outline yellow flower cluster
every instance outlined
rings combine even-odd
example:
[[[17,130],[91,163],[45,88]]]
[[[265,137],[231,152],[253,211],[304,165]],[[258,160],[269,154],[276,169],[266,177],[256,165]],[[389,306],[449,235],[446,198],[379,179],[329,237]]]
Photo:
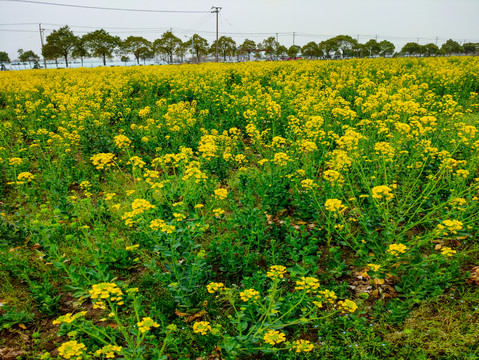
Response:
[[[449,247],[442,247],[441,250],[441,254],[448,257],[452,257],[453,255],[457,253],[457,251],[452,249]]]
[[[374,149],[376,153],[377,154],[383,156],[387,162],[389,162],[393,160],[395,154],[395,150],[391,145],[390,143],[384,142],[379,142],[374,145]]]
[[[140,169],[144,167],[146,163],[138,156],[132,156],[127,163],[127,165],[132,165],[134,169],[135,168],[140,168]]]
[[[323,178],[331,184],[333,185],[334,184],[342,185],[344,182],[344,180],[339,172],[334,170],[326,170],[323,174]]]
[[[353,313],[357,310],[358,306],[357,305],[354,301],[347,299],[343,301],[338,301],[337,306],[339,310],[343,313],[348,313],[346,312]]]
[[[222,188],[214,190],[215,195],[215,199],[219,200],[223,200],[227,198],[228,194],[228,191],[225,189]]]
[[[95,352],[94,355],[98,357],[104,355],[106,359],[107,358],[115,358],[115,355],[121,353],[122,349],[122,347],[120,346],[108,344],[103,347]]]
[[[193,162],[189,163],[182,178],[183,181],[187,180],[191,178],[195,178],[195,183],[205,182],[208,178],[206,174],[207,173],[202,172],[199,167],[199,163],[195,161],[191,161]]]
[[[21,165],[23,161],[21,160],[23,159],[16,157],[14,157],[9,159],[9,165]]]
[[[458,231],[463,229],[463,223],[457,220],[444,220],[441,224],[437,225],[437,231],[442,235],[457,234],[457,230]]]
[[[133,211],[124,213],[122,217],[122,220],[126,220],[125,219],[129,220],[136,216],[156,207],[156,206],[153,205],[148,201],[144,199],[136,199],[132,202],[131,206],[132,210]]]
[[[279,152],[274,154],[274,159],[272,160],[275,164],[279,166],[283,166],[287,165],[290,160],[290,158],[286,153],[282,152]]]
[[[311,277],[301,277],[301,280],[296,281],[296,290],[303,290],[308,293],[309,293],[319,288],[319,282],[320,281],[315,278]]]
[[[275,265],[271,266],[266,276],[272,278],[273,280],[276,279],[281,279],[283,278],[285,273],[286,273],[286,267],[279,265]]]
[[[406,252],[407,248],[404,244],[392,244],[388,246],[387,252],[393,255],[398,256],[401,254]]]
[[[176,221],[179,222],[180,222],[186,218],[186,215],[185,215],[181,213],[173,213],[173,215]]]
[[[279,344],[285,341],[287,339],[286,338],[285,334],[279,331],[272,330],[268,330],[264,335],[263,339],[265,343],[275,346],[273,345]]]
[[[219,216],[224,214],[225,212],[226,211],[220,208],[216,208],[212,210],[214,211],[213,212],[216,217],[220,217]]]
[[[302,180],[301,183],[302,188],[308,191],[310,191],[318,187],[318,186],[313,180],[309,179],[304,179],[306,180]]]
[[[144,317],[141,321],[137,323],[138,328],[141,333],[144,333],[148,331],[153,327],[157,327],[161,326],[152,319],[153,318],[148,317]]]
[[[68,342],[66,342],[61,345],[58,349],[58,352],[60,356],[66,359],[71,359],[78,360],[82,359],[82,354],[83,356],[85,349],[86,351],[86,346],[82,343],[80,343],[74,340]]]
[[[346,206],[343,205],[341,200],[337,199],[327,199],[325,203],[326,210],[330,211],[331,212],[337,212],[341,213],[346,210]]]
[[[25,181],[29,182],[33,180],[34,180],[35,176],[29,172],[22,172],[18,174],[17,179],[17,180],[21,181]]]
[[[310,341],[301,339],[293,342],[292,347],[290,351],[294,350],[297,353],[305,352],[309,352],[313,350],[314,346]]]
[[[126,148],[130,147],[131,143],[131,140],[127,137],[124,135],[121,134],[114,137],[114,141],[116,145],[119,149]]]
[[[174,225],[168,225],[164,220],[160,219],[155,219],[151,221],[149,227],[154,230],[156,230],[160,229],[160,231],[170,234],[174,232],[176,228]]]
[[[206,335],[207,333],[212,331],[212,329],[209,322],[207,321],[198,321],[200,322],[196,322],[193,326],[193,331],[202,335]]]
[[[389,187],[384,185],[380,185],[382,186],[377,186],[373,188],[372,189],[372,197],[375,199],[388,201],[394,198],[394,196],[392,193],[392,188]]]
[[[319,301],[313,301],[314,304],[319,307],[322,307],[322,302],[325,301],[326,301],[332,305],[337,298],[337,296],[334,291],[326,289],[324,290],[322,290],[318,291],[317,297]]]
[[[119,287],[114,283],[100,283],[92,286],[92,288],[89,292],[91,296],[91,299],[97,300],[104,299],[109,299],[110,301],[114,301],[118,302],[118,306],[123,304],[122,299],[123,293]]]
[[[217,283],[213,282],[207,285],[207,290],[209,293],[213,293],[218,292],[224,289],[224,284],[222,283]]]
[[[258,300],[259,298],[259,292],[253,289],[247,289],[247,290],[240,292],[240,299],[241,297],[242,301],[247,302],[252,299],[254,300]]]
[[[93,162],[92,163],[96,168],[96,169],[100,170],[111,167],[113,164],[116,157],[114,154],[110,153],[99,153],[94,155],[89,159]]]
[[[372,271],[374,272],[378,272],[381,267],[381,265],[375,264],[367,264],[368,268]]]
[[[64,315],[59,317],[51,323],[55,325],[58,324],[67,323],[71,323],[75,320],[81,317],[84,317],[87,313],[87,311],[83,311],[73,315],[72,313],[68,313]]]

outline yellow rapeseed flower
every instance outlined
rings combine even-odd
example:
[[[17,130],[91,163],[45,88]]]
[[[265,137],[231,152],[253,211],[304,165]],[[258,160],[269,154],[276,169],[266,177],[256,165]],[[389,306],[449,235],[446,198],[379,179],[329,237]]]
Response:
[[[265,334],[263,338],[265,342],[265,343],[273,345],[279,344],[285,341],[287,339],[286,338],[285,334],[279,331],[272,330],[268,330]]]
[[[403,244],[392,244],[388,247],[387,251],[393,255],[398,256],[403,253],[407,250],[407,247]]]
[[[327,201],[326,199],[325,205],[326,209],[331,212],[339,212],[339,213],[343,212],[346,208],[347,207],[343,205],[341,200],[337,199],[328,199]]]
[[[34,175],[29,172],[22,172],[18,174],[17,179],[17,180],[21,181],[25,181],[29,182],[33,180],[35,177]]]
[[[138,322],[137,325],[139,329],[140,332],[143,333],[150,330],[153,327],[159,327],[160,325],[153,320],[153,319],[149,317],[145,317],[141,320],[143,321]]]
[[[315,278],[311,277],[301,277],[301,280],[296,281],[296,290],[303,290],[309,293],[319,288],[319,280]]]
[[[223,283],[219,283],[211,282],[211,283],[207,285],[207,291],[210,293],[214,293],[218,291],[220,291],[224,289],[224,285]]]
[[[212,329],[209,322],[207,321],[198,321],[200,322],[196,322],[193,326],[193,331],[202,335],[206,335],[209,331],[210,333]]]
[[[381,200],[383,199],[387,201],[391,200],[394,196],[392,193],[392,188],[391,188],[387,186],[383,185],[381,186],[377,186],[372,189],[372,197],[375,199]]]
[[[72,359],[79,360],[81,359],[84,352],[85,349],[86,351],[86,346],[82,343],[80,343],[74,340],[64,343],[58,348],[58,352],[60,356],[66,359]]]
[[[215,199],[219,200],[223,200],[227,198],[228,194],[228,191],[225,189],[222,188],[214,190],[215,195]]]
[[[296,353],[305,352],[309,352],[313,350],[314,346],[310,341],[301,339],[301,340],[294,341],[291,349],[289,350],[295,350]]]
[[[240,299],[241,297],[242,301],[247,302],[252,299],[254,300],[258,300],[259,298],[259,292],[253,289],[248,289],[240,293]]]
[[[286,267],[279,265],[274,265],[272,266],[271,266],[266,276],[271,278],[274,279],[278,279],[283,278],[285,273],[286,273]]]

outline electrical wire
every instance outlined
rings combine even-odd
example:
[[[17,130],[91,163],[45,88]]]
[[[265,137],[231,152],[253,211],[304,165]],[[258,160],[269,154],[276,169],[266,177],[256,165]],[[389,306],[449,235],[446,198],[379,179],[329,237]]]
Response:
[[[28,3],[42,5],[46,5],[68,7],[79,8],[99,10],[123,11],[134,12],[143,12],[164,13],[209,13],[209,11],[202,11],[180,10],[166,10],[144,9],[118,8],[92,6],[71,4],[57,3],[48,2],[44,1],[20,0],[0,0],[0,1],[4,1],[22,3]]]

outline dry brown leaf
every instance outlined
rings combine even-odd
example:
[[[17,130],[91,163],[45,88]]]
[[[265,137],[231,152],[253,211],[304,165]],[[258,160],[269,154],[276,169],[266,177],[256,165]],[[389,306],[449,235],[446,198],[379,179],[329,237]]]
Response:
[[[197,318],[200,318],[207,314],[207,312],[203,310],[197,313],[192,315],[185,318],[185,322],[189,322],[193,321]]]
[[[479,286],[479,266],[476,266],[471,269],[471,273],[469,277],[466,282],[469,284],[474,284]]]
[[[184,317],[189,315],[187,313],[183,313],[179,311],[176,309],[175,310],[175,314],[180,317]]]

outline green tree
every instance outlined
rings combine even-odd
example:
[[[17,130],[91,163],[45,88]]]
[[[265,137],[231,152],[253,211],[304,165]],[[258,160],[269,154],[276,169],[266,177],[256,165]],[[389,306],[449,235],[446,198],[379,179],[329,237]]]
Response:
[[[126,63],[130,61],[130,58],[128,56],[124,55],[122,55],[120,60],[124,63],[125,66],[128,64]]]
[[[464,53],[467,55],[471,55],[477,53],[475,52],[479,50],[479,44],[472,43],[468,42],[470,43],[466,43],[463,45]]]
[[[283,45],[279,45],[276,49],[274,53],[276,58],[277,59],[281,59],[286,56],[287,56],[287,53],[288,49]]]
[[[254,41],[249,39],[245,39],[243,43],[239,46],[239,50],[242,52],[246,52],[248,55],[248,61],[252,60],[251,59],[251,53],[255,51],[256,51],[256,45]]]
[[[132,53],[135,57],[137,61],[137,64],[139,64],[140,58],[143,52],[149,52],[151,47],[151,43],[143,37],[135,36],[130,36],[122,42],[120,46],[122,51],[128,53]]]
[[[188,46],[186,42],[181,41],[181,43],[176,47],[175,52],[174,52],[176,56],[180,58],[182,63],[184,62],[184,58],[186,54],[188,51]]]
[[[222,54],[224,61],[226,61],[226,57],[228,54],[230,58],[233,55],[236,50],[236,43],[231,37],[221,36],[218,40],[218,50],[220,54]],[[211,54],[215,54],[216,50],[216,39],[212,44],[210,48],[210,52]]]
[[[441,46],[441,50],[443,50],[445,54],[449,55],[456,54],[460,54],[464,53],[464,48],[457,42],[451,39],[449,39]]]
[[[181,45],[182,41],[170,31],[166,31],[168,32],[163,33],[161,38],[154,41],[153,46],[155,53],[162,53],[166,55],[169,63],[173,63],[173,55],[178,47]]]
[[[364,46],[367,56],[374,57],[378,56],[380,54],[381,50],[380,42],[379,44],[375,39],[372,39],[370,40],[364,44]]]
[[[8,53],[1,51],[0,54],[0,63],[10,63],[10,59],[8,55]]]
[[[101,57],[103,60],[103,65],[106,66],[106,57],[111,58],[114,51],[121,43],[120,37],[110,35],[109,33],[102,29],[84,35],[84,38],[86,46],[90,51],[91,55],[97,57]]]
[[[85,57],[90,57],[90,55],[86,46],[86,42],[85,41],[84,36],[80,38],[78,38],[72,51],[72,57],[76,58],[80,58],[81,62],[81,66],[83,67],[83,62]]]
[[[58,58],[61,57],[61,54],[59,53],[57,48],[51,44],[46,43],[42,48],[42,56],[47,60],[55,60],[56,67],[58,68]]]
[[[68,57],[71,52],[75,46],[75,45],[78,40],[77,38],[73,33],[68,26],[64,26],[57,30],[51,31],[53,32],[46,37],[46,44],[50,44],[51,46],[56,48],[57,53],[63,57],[65,61],[65,65],[68,69]]]
[[[208,51],[208,44],[207,40],[196,34],[194,34],[186,43],[189,48],[191,48],[191,50],[192,54],[196,56],[197,62],[200,62],[200,57],[203,56],[207,55]]]
[[[330,59],[334,57],[340,56],[339,47],[339,45],[335,38],[331,38],[321,42],[319,45],[320,50],[323,52],[326,58]]]
[[[268,57],[268,54],[271,60],[273,59],[273,55],[277,52],[278,47],[280,46],[279,42],[274,38],[276,37],[270,37],[266,39],[258,46],[265,52],[265,53]]]
[[[384,40],[379,43],[380,49],[379,55],[384,57],[391,56],[394,54],[395,48],[394,44],[386,40]]]
[[[429,56],[436,56],[439,52],[440,50],[438,46],[432,43],[430,43],[423,46],[424,51],[424,55]]]
[[[343,58],[353,57],[357,54],[358,48],[358,41],[350,36],[346,35],[339,35],[334,38],[333,37],[334,44],[335,42],[338,50],[339,50],[342,59]]]
[[[401,50],[401,53],[408,56],[416,56],[420,55],[423,51],[422,46],[414,42],[410,42],[406,44],[405,44]]]
[[[19,60],[22,62],[28,62],[31,69],[32,65],[31,64],[33,61],[34,63],[39,61],[40,57],[31,50],[25,51],[25,52],[21,49],[19,49]]]
[[[292,45],[287,51],[288,58],[289,57],[295,59],[296,59],[301,50],[301,47],[297,45]]]
[[[308,43],[302,47],[301,52],[302,54],[310,59],[323,57],[324,55],[323,51],[320,49],[319,44],[318,44],[314,42],[310,42]]]
[[[144,47],[141,51],[140,57],[143,61],[145,66],[147,60],[153,59],[155,55],[154,51],[150,48],[148,47]]]

